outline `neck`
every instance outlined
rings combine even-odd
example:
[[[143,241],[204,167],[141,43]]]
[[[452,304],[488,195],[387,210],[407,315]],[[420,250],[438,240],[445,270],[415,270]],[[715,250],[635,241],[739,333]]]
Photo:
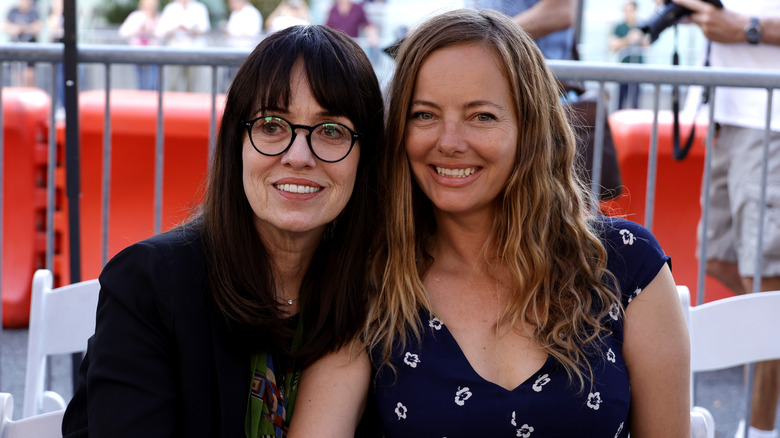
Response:
[[[492,216],[483,215],[462,216],[435,212],[437,229],[430,250],[435,260],[447,261],[448,264],[459,264],[472,267],[485,267],[484,247],[489,237],[492,226]],[[495,245],[492,244],[487,253],[488,258],[492,258],[495,253]]]
[[[322,239],[325,227],[323,225],[320,229],[304,233],[275,232],[268,230],[268,227],[258,227],[260,236],[273,260],[277,276],[277,299],[286,306],[297,312],[298,300],[303,279],[310,266],[314,254]],[[289,305],[287,300],[293,300],[293,304]]]

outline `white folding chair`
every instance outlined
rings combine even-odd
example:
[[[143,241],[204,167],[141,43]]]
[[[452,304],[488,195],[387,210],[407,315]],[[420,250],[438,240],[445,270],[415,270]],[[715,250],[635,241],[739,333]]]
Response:
[[[691,409],[691,438],[714,438],[715,434],[714,420],[711,414],[707,409],[698,406]]]
[[[691,372],[719,370],[745,364],[775,359],[780,359],[780,319],[777,314],[780,309],[780,290],[747,294],[726,298],[691,307],[689,303],[686,308],[691,347]],[[681,298],[689,301],[688,288],[684,286],[677,286]]]
[[[693,376],[695,372],[713,371],[751,363],[780,358],[780,321],[777,317],[777,313],[780,308],[780,291],[761,292],[725,298],[691,307],[689,289],[685,286],[677,286],[678,293],[688,325],[691,349],[691,402],[693,406]],[[709,414],[709,420],[713,426],[711,429],[714,433],[714,422]],[[693,407],[694,410],[703,408]]]
[[[11,394],[7,393],[0,393],[0,438],[62,438],[61,427],[64,413],[64,409],[23,418],[18,420],[12,420],[13,408],[13,398]]]
[[[97,302],[100,286],[98,280],[90,280],[52,289],[53,280],[52,271],[41,269],[35,272],[33,280],[28,337],[28,351],[23,409],[23,417],[63,409],[67,406],[61,395],[45,389],[46,363],[47,356],[51,355],[81,352],[86,350],[88,338],[94,333]]]

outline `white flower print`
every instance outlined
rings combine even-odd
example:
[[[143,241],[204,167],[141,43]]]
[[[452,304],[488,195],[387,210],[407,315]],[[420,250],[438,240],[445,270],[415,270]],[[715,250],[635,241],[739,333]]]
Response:
[[[624,422],[621,422],[617,431],[614,437],[614,438],[618,438],[624,426]]]
[[[617,305],[616,303],[612,303],[611,307],[610,305],[609,315],[613,320],[617,321],[618,319],[619,310]]]
[[[416,368],[418,363],[420,363],[419,355],[408,352],[406,352],[405,355],[404,359],[404,363],[408,365],[413,368]]]
[[[602,401],[600,397],[600,392],[596,392],[594,393],[590,393],[588,397],[587,406],[591,408],[591,409],[598,410]]]
[[[543,386],[550,382],[550,378],[548,374],[543,374],[538,377],[532,387],[532,389],[536,392],[541,392]]]
[[[400,402],[398,402],[396,407],[395,410],[394,410],[398,417],[398,420],[405,419],[407,418],[407,408]]]
[[[465,401],[469,399],[472,395],[469,388],[467,387],[458,387],[458,391],[456,392],[455,399],[455,403],[460,406],[464,406],[465,405]]]
[[[436,330],[441,330],[442,325],[443,325],[442,321],[435,317],[429,320],[429,327],[430,327]]]
[[[519,429],[517,429],[517,437],[525,438],[529,438],[531,434],[535,429],[527,424],[523,424],[523,426]],[[517,427],[516,416],[516,411],[513,411],[511,421],[512,426]]]
[[[625,229],[621,229],[619,233],[622,237],[623,243],[627,245],[633,245],[635,238],[634,236],[629,230]]]
[[[611,348],[609,348],[606,354],[607,360],[613,363],[617,362],[616,361],[616,356],[614,352]]]
[[[535,429],[527,424],[524,424],[521,428],[517,430],[516,436],[518,437],[525,438],[529,438],[534,430]]]

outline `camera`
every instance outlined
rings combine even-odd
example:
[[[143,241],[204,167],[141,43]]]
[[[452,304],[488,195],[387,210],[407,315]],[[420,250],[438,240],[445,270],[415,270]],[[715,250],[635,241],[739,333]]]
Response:
[[[646,23],[639,27],[641,31],[648,35],[651,43],[657,40],[660,34],[667,28],[675,24],[683,18],[693,13],[690,9],[680,6],[670,0],[664,0],[664,5],[660,12],[646,22]],[[723,7],[722,3],[718,0],[701,0],[719,8]]]

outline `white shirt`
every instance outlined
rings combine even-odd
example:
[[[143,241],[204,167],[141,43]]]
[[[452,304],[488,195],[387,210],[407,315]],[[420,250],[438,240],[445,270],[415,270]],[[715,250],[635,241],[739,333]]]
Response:
[[[262,15],[255,7],[250,4],[246,4],[243,8],[231,12],[230,16],[225,28],[225,31],[228,36],[228,45],[235,47],[248,47],[253,46],[260,38],[260,33],[262,29],[263,21]]]
[[[202,35],[210,30],[210,24],[208,11],[205,5],[196,0],[189,0],[185,8],[180,1],[173,1],[165,6],[159,18],[158,24],[155,33],[159,38],[167,38],[167,44],[172,46],[185,47],[201,46],[205,44],[205,40]],[[197,32],[198,35],[191,35],[192,31]]]
[[[765,89],[716,87],[714,121],[738,126],[764,129],[768,94]],[[768,44],[753,45],[746,43],[735,43],[731,44],[711,43],[710,66],[717,67],[763,70],[780,73],[780,46]],[[780,0],[721,0],[725,8],[759,18],[771,16],[780,17]],[[780,131],[780,90],[774,90],[771,123],[772,131]]]
[[[154,19],[149,19],[146,13],[139,10],[130,13],[123,22],[118,31],[121,36],[129,40],[130,44],[135,45],[156,45],[158,42],[155,34],[157,22],[156,18]]]

